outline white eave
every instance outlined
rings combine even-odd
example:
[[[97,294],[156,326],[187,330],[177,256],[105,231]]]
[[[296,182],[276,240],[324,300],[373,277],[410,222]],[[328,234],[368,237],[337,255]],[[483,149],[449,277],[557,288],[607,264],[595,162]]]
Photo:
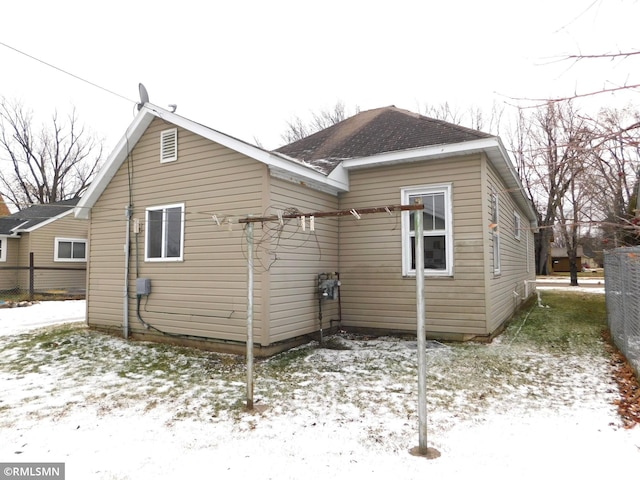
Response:
[[[336,176],[348,174],[350,170],[421,161],[425,161],[484,152],[491,163],[505,182],[518,206],[526,213],[530,221],[535,223],[537,217],[532,205],[524,193],[523,187],[508,154],[499,137],[486,138],[453,144],[445,144],[379,154],[367,157],[346,159],[330,174]]]
[[[263,163],[269,167],[271,175],[308,186],[312,188],[336,194],[349,188],[343,177],[337,176],[332,178],[297,160],[291,159],[282,155],[270,152],[217,131],[151,104],[145,103],[113,151],[85,194],[74,209],[75,216],[79,218],[88,218],[90,210],[98,199],[125,160],[153,120],[157,117],[231,149]]]
[[[73,208],[69,208],[69,209],[53,217],[47,219],[41,222],[36,224],[29,228],[20,228],[25,224],[29,223],[29,219],[11,230],[15,233],[29,233],[39,229],[56,221],[57,220],[62,218],[70,214],[74,211]]]

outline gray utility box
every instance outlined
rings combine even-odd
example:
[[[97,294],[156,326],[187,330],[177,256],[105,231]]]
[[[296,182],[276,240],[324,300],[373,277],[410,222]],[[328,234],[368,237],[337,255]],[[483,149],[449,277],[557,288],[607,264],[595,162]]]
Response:
[[[330,273],[324,273],[318,274],[318,291],[321,299],[328,300],[338,300],[339,290],[341,283],[337,273],[332,272]]]
[[[139,295],[149,295],[151,292],[151,279],[147,278],[137,278],[136,281],[136,294]]]

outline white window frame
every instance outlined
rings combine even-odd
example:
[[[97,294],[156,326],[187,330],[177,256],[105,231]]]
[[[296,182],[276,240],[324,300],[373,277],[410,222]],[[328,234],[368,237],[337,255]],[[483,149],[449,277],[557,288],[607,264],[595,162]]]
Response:
[[[491,217],[492,247],[493,251],[493,270],[495,275],[499,275],[501,273],[500,230],[500,219],[499,194],[493,190],[491,192],[491,205],[490,203],[491,212],[490,213]]]
[[[530,273],[530,268],[531,264],[530,257],[530,251],[531,253],[530,246],[529,235],[528,230],[524,230],[524,239],[526,246],[526,256],[527,260],[526,264],[527,268],[527,273]]]
[[[441,230],[424,231],[424,236],[444,236],[445,240],[445,255],[446,269],[442,270],[430,269],[424,270],[426,276],[453,276],[453,218],[452,185],[448,183],[446,184],[436,184],[407,187],[401,189],[401,203],[405,205],[412,204],[411,196],[435,194],[444,194],[445,202],[444,210],[445,216],[445,228]],[[415,233],[410,232],[410,212],[404,211],[401,216],[402,248],[402,275],[406,277],[412,277],[416,275],[416,270],[411,267],[412,261],[411,246]]]
[[[521,232],[522,228],[521,225],[521,219],[520,215],[516,212],[514,212],[514,238],[517,240],[521,240]]]
[[[5,236],[0,236],[0,262],[6,262],[7,253],[8,241],[7,237]]]
[[[86,262],[88,253],[88,240],[85,238],[77,238],[59,237],[55,237],[54,242],[54,262]],[[71,243],[71,254],[73,254],[73,243],[83,243],[85,246],[85,254],[84,258],[68,258],[59,256],[59,246],[61,242]]]
[[[167,163],[172,162],[177,160],[178,151],[178,147],[177,128],[162,131],[160,137],[160,163]],[[173,148],[168,151],[167,148],[169,141]]]
[[[177,203],[171,204],[148,207],[146,208],[145,217],[145,261],[150,262],[178,262],[183,261],[184,247],[185,213],[185,203]],[[178,257],[167,257],[167,214],[168,210],[175,208],[181,208],[180,235],[180,252]],[[149,236],[150,232],[149,225],[149,213],[153,211],[162,211],[162,219],[161,240],[161,257],[149,257]]]

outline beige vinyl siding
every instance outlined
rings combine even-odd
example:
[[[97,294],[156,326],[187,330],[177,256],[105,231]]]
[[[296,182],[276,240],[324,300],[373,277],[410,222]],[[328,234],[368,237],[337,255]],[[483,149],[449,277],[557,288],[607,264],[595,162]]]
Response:
[[[425,277],[425,299],[427,331],[434,335],[441,334],[481,335],[486,333],[483,241],[481,172],[482,160],[479,154],[457,158],[350,172],[350,191],[341,197],[340,208],[362,208],[401,203],[401,188],[451,183],[452,187],[453,211],[453,277]],[[401,220],[399,215],[380,214],[364,217],[360,220],[345,217],[340,220],[340,267],[343,286],[342,293],[343,322],[345,326],[399,330],[416,332],[416,302],[415,277],[402,278]]]
[[[18,270],[12,269],[18,266],[19,243],[19,239],[2,237],[3,246],[6,250],[6,259],[4,262],[0,262],[0,291],[7,290],[11,290],[19,287],[18,282]]]
[[[486,195],[486,209],[488,218],[491,203],[490,198],[492,189],[499,194],[499,220],[498,227],[500,238],[500,275],[493,274],[493,236],[490,229],[486,228],[488,268],[488,297],[487,312],[489,331],[493,331],[512,316],[516,309],[525,299],[525,281],[535,282],[533,234],[530,230],[526,214],[518,208],[506,187],[494,169],[487,162],[486,167],[487,188]],[[514,211],[519,214],[521,221],[521,234],[519,240],[514,237]],[[529,272],[527,272],[527,256],[529,256]]]
[[[338,218],[323,217],[315,219],[315,232],[309,232],[309,218],[306,219],[306,231],[303,231],[297,220],[289,221],[280,233],[272,231],[278,224],[266,225],[271,231],[268,247],[271,253],[266,261],[272,264],[270,270],[270,341],[275,342],[320,330],[317,285],[317,274],[338,271]],[[271,203],[270,214],[275,214],[277,209],[283,210],[294,208],[301,212],[334,211],[338,209],[338,200],[335,196],[309,189],[301,185],[278,179],[271,179]],[[337,301],[325,300],[322,305],[323,312],[323,329],[328,329],[331,324],[330,320],[338,318]]]
[[[140,317],[154,327],[169,333],[240,342],[246,340],[247,296],[247,267],[244,225],[238,224],[238,218],[263,213],[262,200],[268,173],[264,165],[183,129],[178,129],[178,159],[170,163],[160,163],[160,132],[174,127],[156,118],[131,153],[129,169],[125,161],[92,209],[91,256],[89,287],[92,291],[88,308],[89,323],[94,326],[122,329],[125,256],[123,250],[126,232],[125,208],[129,197],[128,172],[131,179],[131,196],[133,207],[131,238],[129,322],[132,333],[147,333],[138,318],[135,283],[136,278],[150,278],[152,294],[141,298]],[[146,208],[184,203],[185,208],[184,243],[184,261],[145,261],[144,253]],[[254,310],[254,339],[261,342],[262,298],[261,275],[255,277]],[[214,213],[221,221],[229,217],[233,220],[231,232],[226,223],[219,227],[211,217]],[[141,230],[137,236],[133,230],[134,219],[139,219]]]
[[[66,215],[31,231],[21,233],[19,245],[19,265],[23,267],[29,267],[30,253],[33,253],[34,261],[34,266],[44,268],[34,270],[34,291],[41,292],[62,290],[73,291],[83,291],[86,286],[86,262],[55,262],[55,238],[67,238],[88,239],[88,221],[76,219],[71,212]],[[20,269],[18,277],[19,287],[24,290],[29,290],[29,269]],[[51,271],[46,268],[53,268]]]

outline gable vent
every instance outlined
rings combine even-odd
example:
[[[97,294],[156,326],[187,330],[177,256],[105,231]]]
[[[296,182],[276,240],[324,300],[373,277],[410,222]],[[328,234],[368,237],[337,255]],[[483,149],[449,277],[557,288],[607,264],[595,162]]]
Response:
[[[166,130],[161,132],[161,157],[160,159],[161,163],[174,161],[177,160],[177,130],[175,127],[174,129]]]

